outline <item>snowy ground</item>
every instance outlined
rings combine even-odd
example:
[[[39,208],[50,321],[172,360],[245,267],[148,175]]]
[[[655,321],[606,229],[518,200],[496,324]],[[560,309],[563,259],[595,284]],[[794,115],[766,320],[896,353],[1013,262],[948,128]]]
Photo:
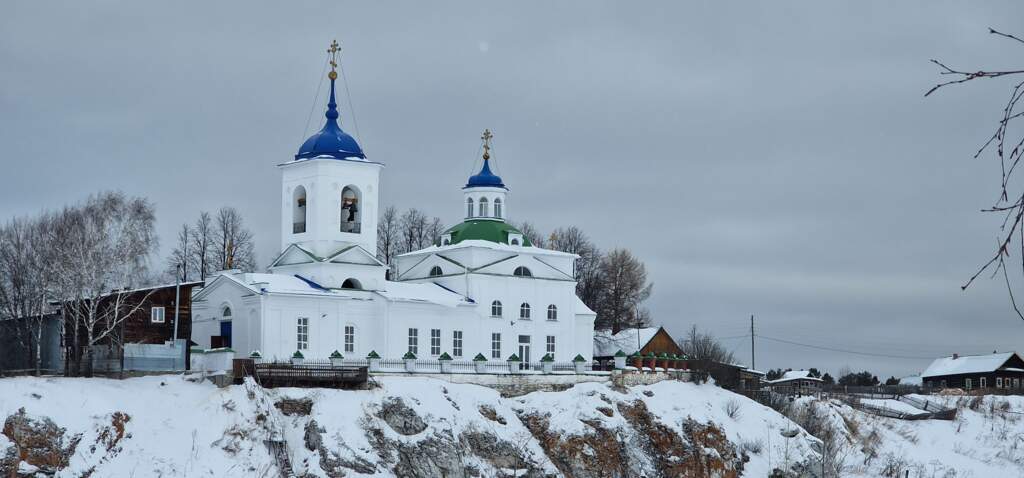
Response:
[[[806,398],[796,401],[796,408],[816,407],[826,421],[841,431],[847,443],[837,453],[844,463],[842,476],[901,476],[909,471],[909,477],[1024,477],[1024,397],[1017,396],[951,397],[920,397],[959,410],[954,421],[932,420],[909,421],[880,417],[856,410],[838,401],[823,401]],[[890,400],[873,400],[879,404],[894,409],[897,402]]]
[[[521,419],[542,415],[552,437],[562,439],[590,434],[603,429],[624,441],[614,448],[637,441],[635,423],[631,425],[623,414],[641,402],[657,424],[682,435],[686,419],[713,426],[750,457],[741,476],[764,477],[774,468],[814,459],[814,440],[786,418],[768,408],[714,386],[669,381],[617,391],[606,384],[582,384],[561,392],[538,392],[506,399],[490,388],[417,377],[381,377],[375,390],[280,389],[265,391],[257,387],[235,386],[222,389],[176,376],[122,379],[18,378],[0,380],[0,419],[20,413],[39,421],[46,417],[66,430],[64,445],[78,434],[80,441],[57,476],[78,476],[92,469],[92,477],[199,476],[276,476],[277,468],[263,440],[286,438],[292,466],[298,475],[331,476],[331,466],[349,476],[393,476],[402,465],[402,449],[396,453],[398,462],[381,459],[380,443],[417,445],[409,450],[445,450],[437,438],[471,435],[483,437],[493,452],[464,453],[456,445],[457,459],[476,468],[482,477],[515,474],[518,464],[502,461],[509,452],[527,458],[533,471],[561,475],[551,449],[546,449]],[[412,427],[384,423],[382,408],[397,399],[412,412]],[[662,457],[636,446],[629,458],[637,471],[654,476]],[[286,415],[272,405],[284,398],[313,401],[309,415]],[[0,457],[13,450],[11,441],[0,435]],[[717,450],[706,448],[695,452],[713,457]],[[789,429],[797,436],[787,439],[780,434]],[[118,412],[129,417],[118,424]],[[417,416],[425,427],[416,427]],[[17,464],[27,471],[27,462]]]

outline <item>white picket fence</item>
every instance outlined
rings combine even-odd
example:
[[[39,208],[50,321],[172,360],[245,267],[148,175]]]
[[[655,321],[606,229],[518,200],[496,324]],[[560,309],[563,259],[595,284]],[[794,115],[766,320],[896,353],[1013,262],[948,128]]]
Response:
[[[490,374],[544,374],[544,364],[537,362],[522,363],[518,362],[496,361],[477,362],[466,360],[452,360],[443,366],[442,361],[434,359],[415,359],[410,366],[405,359],[374,359],[372,364],[370,359],[341,359],[334,362],[334,366],[345,367],[368,367],[371,373],[415,373],[436,374],[440,373],[471,374],[479,373]],[[574,362],[551,362],[551,373],[576,373],[576,367]],[[303,360],[302,364],[330,365],[331,361],[323,359]],[[583,363],[580,372],[590,374],[593,370],[591,363]]]

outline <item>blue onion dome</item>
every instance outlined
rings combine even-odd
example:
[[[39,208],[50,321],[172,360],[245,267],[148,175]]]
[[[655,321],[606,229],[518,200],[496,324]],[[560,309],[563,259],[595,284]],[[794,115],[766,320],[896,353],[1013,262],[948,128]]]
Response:
[[[489,165],[489,156],[485,152],[483,166],[480,172],[470,177],[465,187],[505,187],[501,178],[492,172]]]
[[[338,159],[347,159],[354,158],[365,159],[366,157],[361,148],[351,136],[341,129],[338,123],[339,115],[335,98],[335,81],[338,75],[332,70],[329,75],[330,81],[330,93],[328,107],[325,115],[326,121],[322,129],[310,137],[304,142],[295,156],[296,160],[321,157],[326,157]]]

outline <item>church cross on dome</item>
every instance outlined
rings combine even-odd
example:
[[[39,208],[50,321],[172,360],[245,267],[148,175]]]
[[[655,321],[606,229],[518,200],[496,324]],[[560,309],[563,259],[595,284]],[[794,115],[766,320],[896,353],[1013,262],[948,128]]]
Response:
[[[490,157],[489,152],[491,147],[490,144],[492,137],[493,139],[493,134],[488,130],[490,129],[486,129],[481,137],[483,141],[483,147],[484,151],[483,155],[483,159],[488,160]]]
[[[330,54],[330,58],[329,62],[331,66],[331,71],[328,76],[331,80],[335,80],[337,77],[336,69],[338,65],[337,62],[337,57],[341,50],[340,46],[337,40],[333,40],[330,46],[330,48],[326,51]]]

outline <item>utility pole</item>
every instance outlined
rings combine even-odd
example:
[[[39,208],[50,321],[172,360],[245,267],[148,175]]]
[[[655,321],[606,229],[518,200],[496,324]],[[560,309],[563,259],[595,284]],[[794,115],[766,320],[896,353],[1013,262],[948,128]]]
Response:
[[[179,310],[180,294],[180,287],[182,264],[177,264],[176,269],[175,301],[174,324],[174,334],[172,340],[172,346],[176,346],[176,341],[178,337]]]
[[[754,316],[752,313],[751,318],[751,330],[750,328],[751,336],[751,369],[756,370],[755,353],[755,346],[754,339],[755,335],[754,324]]]

